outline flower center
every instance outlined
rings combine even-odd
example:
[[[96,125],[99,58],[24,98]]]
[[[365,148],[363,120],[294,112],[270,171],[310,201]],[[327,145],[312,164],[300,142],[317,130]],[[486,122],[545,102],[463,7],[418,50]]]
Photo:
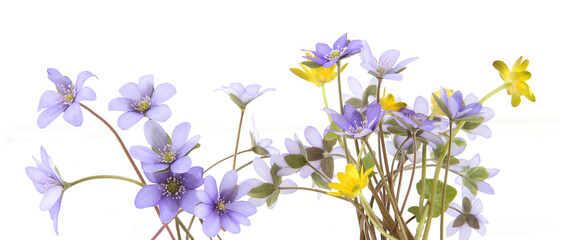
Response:
[[[172,177],[168,177],[165,183],[161,183],[160,185],[164,188],[163,195],[167,197],[171,197],[174,199],[180,199],[182,194],[186,193],[186,189],[184,185],[182,185],[182,181],[185,179],[181,177],[170,176]]]
[[[72,85],[68,85],[62,93],[63,97],[63,104],[66,105],[71,105],[74,101],[76,94],[76,90],[75,92]]]
[[[160,157],[160,162],[169,163],[175,162],[177,154],[178,153],[176,149],[174,149],[172,145],[168,144],[161,150],[159,150],[161,158]]]
[[[382,59],[380,58],[378,65],[376,69],[381,75],[385,75],[392,67],[392,61],[389,59]]]
[[[51,188],[58,185],[63,185],[60,182],[51,176],[45,176],[44,178],[43,185],[43,189],[42,187],[43,192],[41,193],[45,193]]]
[[[223,199],[219,199],[216,203],[216,207],[215,207],[218,214],[222,214],[221,215],[227,212],[226,207],[231,203],[229,202],[225,202],[225,200]]]
[[[422,114],[418,114],[406,113],[405,116],[411,120],[411,121],[419,126],[423,124],[427,119],[427,117],[426,116]]]
[[[151,106],[151,101],[150,103],[151,98],[149,96],[145,95],[145,96],[139,98],[133,101],[132,106],[134,109],[135,110],[141,113],[145,113]]]
[[[364,121],[358,122],[354,121],[351,127],[347,130],[345,130],[349,133],[353,134],[360,133],[363,129],[367,128],[367,120],[362,120]]]
[[[333,50],[328,54],[327,54],[323,57],[328,60],[333,60],[339,58],[343,55],[347,48],[347,47],[342,48],[338,47],[338,49]]]

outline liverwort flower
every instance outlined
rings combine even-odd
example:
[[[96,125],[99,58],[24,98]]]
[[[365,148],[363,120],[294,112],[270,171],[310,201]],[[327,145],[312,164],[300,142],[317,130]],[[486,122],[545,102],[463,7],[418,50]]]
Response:
[[[251,216],[257,212],[256,207],[251,203],[247,201],[237,201],[242,197],[246,195],[252,188],[252,183],[248,181],[244,181],[239,185],[237,185],[237,171],[231,170],[225,174],[217,189],[216,180],[211,176],[207,176],[204,180],[204,190],[197,191],[197,197],[201,202],[195,208],[194,215],[200,219],[204,219],[203,224],[203,230],[206,236],[213,237],[217,235],[220,229],[224,229],[232,233],[236,234],[240,232],[240,225],[249,226],[251,223],[247,217]]]
[[[231,83],[229,87],[223,86],[222,85],[222,89],[216,89],[221,90],[228,94],[231,99],[235,104],[239,106],[242,111],[246,108],[247,104],[264,93],[268,91],[274,91],[274,88],[269,88],[262,91],[258,91],[261,87],[260,85],[256,84],[249,85],[245,87],[240,83]]]
[[[355,78],[350,76],[347,81],[350,89],[352,93],[352,95],[347,94],[343,94],[344,102],[346,104],[352,105],[356,108],[361,109],[367,107],[368,104],[373,102],[377,100],[376,93],[377,95],[377,79],[374,77],[369,81],[368,86],[364,89],[359,81]]]
[[[380,57],[379,61],[373,56],[371,50],[367,41],[363,40],[362,43],[362,47],[360,55],[362,61],[361,66],[365,69],[372,75],[379,79],[402,80],[403,76],[399,73],[404,70],[406,65],[415,60],[419,57],[415,57],[404,60],[395,65],[399,57],[400,53],[398,50],[389,50],[383,53]]]
[[[138,84],[131,82],[126,84],[119,89],[120,94],[124,97],[116,98],[111,100],[108,106],[110,111],[126,111],[118,118],[118,125],[121,129],[126,130],[133,126],[144,117],[148,117],[149,119],[162,122],[168,120],[171,115],[171,110],[167,105],[161,104],[172,97],[177,92],[174,86],[168,83],[161,84],[154,89],[154,80],[153,75],[146,75],[141,77],[140,78]]]
[[[369,169],[364,172],[363,166],[362,165],[360,173],[353,164],[349,163],[346,167],[345,173],[341,172],[337,173],[337,177],[340,183],[329,183],[328,186],[333,189],[337,190],[339,192],[327,192],[328,195],[337,196],[345,196],[353,199],[357,197],[361,192],[368,184],[368,178],[369,174],[373,171],[374,167]]]
[[[316,63],[321,65],[325,68],[329,68],[333,66],[337,62],[341,60],[359,52],[362,47],[360,40],[353,40],[349,41],[347,38],[347,33],[346,33],[336,40],[332,48],[326,44],[322,43],[317,43],[315,47],[316,47],[316,51],[308,50],[302,50],[304,51],[308,51],[315,55],[315,57],[309,56],[305,56],[305,58],[309,59]]]
[[[374,102],[366,107],[365,117],[354,107],[348,104],[344,105],[344,114],[342,115],[334,111],[329,109],[325,109],[326,112],[331,115],[332,121],[340,128],[345,132],[341,132],[330,130],[329,131],[334,133],[338,135],[344,136],[350,138],[361,139],[366,137],[375,131],[377,125],[381,118],[385,113],[382,109],[379,103]]]
[[[258,131],[255,125],[255,121],[252,115],[252,128],[250,133],[251,135],[252,147],[252,151],[257,154],[263,156],[267,156],[265,155],[271,156],[272,162],[273,164],[274,158],[274,157],[279,155],[280,154],[278,150],[274,147],[269,145],[271,145],[273,140],[266,138],[261,139]]]
[[[58,236],[58,216],[61,204],[62,195],[65,189],[64,185],[50,156],[48,156],[44,148],[41,146],[41,162],[33,156],[33,158],[36,163],[37,167],[26,167],[26,173],[33,183],[36,189],[39,193],[44,194],[44,196],[40,204],[40,210],[44,211],[49,210],[50,216],[53,222],[53,226],[56,233]]]
[[[441,139],[435,135],[433,130],[438,126],[438,121],[429,120],[428,115],[429,110],[427,100],[420,96],[415,99],[414,110],[403,108],[395,112],[391,112],[393,115],[398,127],[402,128],[402,131],[394,131],[395,134],[404,136],[407,135],[407,130],[416,134],[416,137],[431,142],[438,144],[442,143]],[[392,127],[388,127],[388,130],[392,131],[395,129]],[[435,148],[434,144],[432,144],[431,147]]]
[[[317,87],[321,87],[321,86],[334,80],[337,76],[336,65],[332,65],[331,67],[327,68],[310,68],[301,63],[299,63],[302,69],[294,68],[290,68],[290,71],[299,77],[309,82],[314,83]],[[346,68],[348,64],[347,63],[341,66],[340,73]],[[308,52],[305,54],[309,57],[314,56]],[[309,59],[308,61],[313,61]]]
[[[437,103],[441,109],[450,120],[457,120],[462,119],[469,122],[483,122],[484,118],[480,116],[483,107],[481,103],[478,102],[467,104],[464,101],[462,93],[459,91],[454,92],[449,98],[446,91],[443,87],[440,90],[440,102],[437,101]],[[432,96],[436,98],[435,94]]]
[[[203,184],[203,168],[199,167],[194,167],[189,169],[186,173],[180,174],[176,174],[171,172],[145,173],[149,180],[155,183],[144,186],[138,193],[135,199],[135,206],[140,209],[158,205],[160,210],[160,218],[163,223],[169,223],[177,214],[179,207],[189,213],[194,214],[196,204],[200,202],[197,196],[197,188]]]
[[[247,194],[251,197],[248,201],[258,207],[266,203],[267,201],[267,207],[271,209],[275,207],[279,194],[290,194],[295,192],[297,190],[280,190],[279,187],[297,188],[297,184],[290,179],[282,180],[282,177],[278,176],[277,173],[281,168],[276,164],[272,164],[270,168],[261,158],[257,157],[253,161],[253,165],[255,172],[264,180],[254,179],[249,179],[253,184],[253,189]]]
[[[453,170],[459,172],[459,173],[455,180],[456,183],[462,185],[462,191],[464,196],[474,199],[478,192],[481,192],[492,195],[495,194],[494,189],[484,180],[486,180],[495,176],[499,173],[500,169],[488,169],[479,165],[481,161],[480,155],[477,154],[470,160],[459,159],[459,164],[449,167]]]
[[[132,146],[129,153],[135,158],[141,161],[142,168],[144,172],[155,172],[169,169],[174,173],[184,173],[190,169],[192,163],[190,157],[186,154],[195,147],[201,135],[197,135],[187,140],[191,127],[189,123],[185,122],[177,125],[174,129],[170,137],[161,126],[156,121],[148,120],[144,126],[145,136],[151,148],[143,146]]]
[[[432,112],[431,114],[432,116],[445,115],[440,108],[436,102],[435,98],[432,95],[431,97],[431,108]],[[451,97],[454,92],[453,90],[444,88],[447,94],[447,97]],[[438,98],[440,98],[440,90],[438,91],[433,92],[433,95],[437,97]]]
[[[473,229],[481,235],[484,236],[486,233],[486,228],[485,226],[488,222],[484,216],[480,214],[483,210],[483,205],[480,199],[476,199],[472,202],[468,197],[464,197],[461,206],[454,202],[451,202],[446,212],[448,214],[452,216],[457,218],[451,222],[447,224],[446,232],[447,236],[453,235],[457,232],[460,231],[459,238],[461,240],[465,240],[470,239],[471,235],[471,229]]]
[[[92,101],[96,99],[96,94],[90,87],[83,87],[84,82],[91,77],[97,78],[95,75],[88,71],[81,72],[78,76],[75,84],[67,77],[62,75],[57,69],[52,68],[48,68],[47,71],[49,79],[55,84],[57,91],[47,91],[42,94],[37,111],[44,109],[40,114],[37,120],[38,126],[43,129],[64,112],[63,119],[74,126],[81,126],[83,119],[79,101]]]
[[[478,136],[481,136],[489,139],[492,135],[490,128],[483,123],[488,121],[494,117],[495,113],[491,108],[487,107],[482,107],[482,110],[477,114],[485,119],[480,123],[475,123],[467,122],[463,125],[462,130],[465,131],[470,139],[473,140]],[[478,98],[473,94],[468,94],[464,100],[465,104],[470,104],[479,102]]]
[[[531,78],[531,73],[526,70],[529,64],[529,60],[522,61],[522,56],[516,60],[510,72],[506,64],[500,60],[494,61],[493,65],[499,72],[501,77],[506,84],[511,84],[507,87],[506,87],[508,95],[512,95],[512,106],[516,107],[520,104],[521,100],[520,96],[525,96],[529,101],[533,102],[537,101],[535,97],[526,81]]]

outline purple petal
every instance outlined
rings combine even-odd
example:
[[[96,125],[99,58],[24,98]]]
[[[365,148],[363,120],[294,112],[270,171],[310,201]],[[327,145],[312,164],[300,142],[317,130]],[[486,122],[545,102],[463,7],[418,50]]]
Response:
[[[403,79],[403,76],[400,74],[393,73],[389,73],[382,76],[383,79],[387,79],[392,80],[399,81]]]
[[[194,207],[194,215],[197,217],[202,219],[211,216],[216,210],[215,211],[215,206],[209,204],[201,203]],[[197,196],[198,198],[198,193],[203,191],[197,191]],[[203,194],[206,195],[206,193]],[[200,201],[200,196],[199,199]]]
[[[196,195],[200,201],[204,204],[213,205],[215,204],[215,199],[211,198],[207,192],[205,191],[206,189],[204,191],[197,191]],[[205,185],[206,183],[206,177],[205,179]],[[206,188],[206,186],[204,187]]]
[[[403,68],[408,64],[413,61],[418,59],[418,57],[414,57],[412,58],[406,59],[398,63],[391,71],[391,72],[396,73]]]
[[[257,211],[256,207],[251,203],[246,201],[236,201],[238,202],[233,202],[226,207],[227,209],[235,211],[245,216],[250,216],[256,213]]]
[[[188,171],[190,169],[192,162],[190,158],[191,157],[185,156],[184,157],[177,159],[170,165],[172,173],[184,173]]]
[[[218,191],[216,182],[213,176],[207,176],[204,180],[204,190],[213,201],[216,199],[218,199]],[[202,199],[200,200],[204,202],[206,201],[199,196],[199,199]]]
[[[369,45],[366,40],[362,40],[362,47],[360,55],[362,63],[366,63],[369,68],[372,69],[374,68],[370,65],[373,65],[371,64],[374,60],[375,62],[375,57],[373,56]],[[365,66],[366,70],[369,70]]]
[[[329,54],[333,49],[328,46],[327,44],[322,43],[318,43],[315,45],[316,51],[322,56],[318,56],[322,58],[319,59],[321,59],[325,56],[323,55]]]
[[[494,195],[495,193],[494,189],[486,182],[484,181],[482,182],[478,182],[476,183],[478,191],[482,192],[487,194]]]
[[[229,170],[223,177],[219,186],[219,194],[221,198],[224,198],[230,194],[234,191],[237,183],[238,176],[236,171],[234,170]]]
[[[351,91],[353,95],[357,98],[362,99],[364,90],[362,87],[362,86],[359,81],[355,78],[350,76],[348,79],[348,84]]]
[[[58,236],[58,216],[60,208],[61,203],[61,199],[58,199],[57,201],[52,208],[49,209],[50,215],[51,218],[53,222],[53,226],[56,233]]]
[[[57,69],[51,68],[47,68],[48,77],[55,85],[60,92],[64,92],[68,87],[70,85],[72,85],[72,81],[67,77],[63,76]]]
[[[459,231],[460,228],[456,228],[452,227],[454,222],[455,221],[451,221],[450,224],[449,222],[446,228],[446,236],[451,236],[455,234],[455,233]]]
[[[393,67],[397,61],[400,54],[400,53],[398,50],[392,49],[384,52],[380,57],[379,61],[379,65],[380,65],[389,71],[389,70],[393,68]]]
[[[138,122],[143,118],[143,114],[135,111],[130,111],[132,112],[126,112],[120,115],[120,117],[118,119],[118,125],[121,129],[126,130],[130,128]]]
[[[88,78],[93,77],[94,77],[98,79],[99,78],[90,72],[88,71],[84,71],[78,74],[77,79],[75,85],[75,90],[80,91],[81,91],[82,88],[84,83]]]
[[[158,203],[160,211],[160,218],[163,223],[167,223],[171,221],[177,214],[177,213],[179,206],[177,202],[177,201],[167,197],[163,197]]]
[[[202,225],[203,226],[203,230],[206,236],[211,238],[217,235],[221,228],[221,223],[220,216],[216,214],[213,214],[208,217],[204,219],[204,221]]]
[[[173,85],[168,83],[163,83],[165,84],[161,84],[156,88],[151,97],[151,104],[153,105],[157,105],[169,99],[174,95],[176,94],[176,90],[174,86]]]
[[[163,195],[163,187],[157,184],[150,184],[152,185],[147,185],[140,189],[140,190],[136,196],[135,201],[135,206],[138,208],[145,208],[149,207],[156,206],[161,199]]]
[[[187,189],[196,189],[201,186],[204,182],[203,175],[203,168],[199,167],[194,167],[184,174],[183,175],[184,179],[183,184]]]
[[[302,150],[299,144],[295,141],[291,139],[287,138],[285,140],[285,144],[287,151],[291,154],[302,154]],[[339,114],[338,116],[340,116]]]
[[[200,135],[198,135],[191,137],[187,142],[187,143],[181,146],[178,151],[180,152],[178,153],[184,155],[187,153],[194,147],[196,146],[196,145],[200,139]]]
[[[239,97],[240,96],[245,93],[245,87],[240,83],[231,83],[229,88],[234,91],[232,92],[236,94],[235,95]]]
[[[62,99],[61,94],[55,91],[47,91],[43,93],[40,99],[40,100],[37,112],[38,111],[42,110],[40,109],[48,108],[52,107],[61,103]]]
[[[49,125],[52,122],[66,109],[62,106],[60,105],[55,105],[42,111],[39,116],[37,122],[38,126],[42,129]]]
[[[136,84],[132,82],[129,82],[122,86],[119,90],[120,94],[125,98],[131,99],[134,100],[141,97],[141,94]]]
[[[461,240],[466,239],[466,240],[470,239],[471,235],[471,228],[466,224],[465,224],[460,227],[460,233],[459,237]]]
[[[470,131],[473,134],[481,136],[485,138],[490,138],[492,135],[492,133],[489,127],[485,125],[481,125],[476,128]]]
[[[472,210],[471,208],[470,214],[476,215],[481,213],[483,210],[483,204],[481,200],[480,199],[476,199],[473,203],[472,206]]]
[[[134,158],[146,163],[159,163],[160,156],[154,151],[151,149],[147,147],[143,146],[131,146],[129,150],[131,156]]]
[[[327,63],[322,64],[324,68],[329,68],[333,66],[337,62],[341,59],[337,58],[332,60],[325,62]]]
[[[345,119],[342,115],[337,114],[333,114],[331,117],[333,122],[339,127],[343,130],[347,130],[353,127],[349,121]]]
[[[233,220],[239,224],[246,226],[250,226],[251,224],[251,223],[247,217],[237,212],[233,211],[229,211],[228,215],[233,219],[231,220]]]
[[[228,199],[229,201],[234,202],[241,198],[242,197],[248,194],[253,187],[253,180],[246,180],[242,182],[237,186]]]
[[[84,87],[78,92],[76,97],[75,98],[75,102],[82,101],[92,101],[96,100],[96,93],[92,89],[88,87]]]
[[[423,114],[428,116],[428,113],[429,109],[427,100],[423,97],[422,96],[418,96],[415,100],[414,107],[414,112]]]
[[[313,127],[312,126],[308,126],[304,131],[304,134],[306,139],[311,145],[311,146],[323,149],[323,141],[322,137],[318,131]]]
[[[307,56],[305,56],[303,57],[309,59],[318,64],[322,65],[326,63],[327,62],[329,61],[323,58],[319,58]]]
[[[152,120],[163,122],[169,119],[171,115],[171,111],[169,107],[166,105],[155,105],[157,106],[153,106],[148,110],[145,112],[146,116]]]
[[[76,127],[81,126],[83,121],[83,118],[79,103],[75,101],[75,102],[70,105],[65,111],[64,115],[63,116],[64,120]]]
[[[40,210],[44,211],[48,210],[55,205],[55,204],[60,198],[63,191],[63,187],[59,185],[50,188],[47,191],[44,196],[40,204]]]
[[[108,106],[108,110],[111,111],[134,111],[134,109],[132,105],[133,103],[131,99],[121,97],[119,98],[115,98],[111,100]]]
[[[152,94],[154,90],[154,82],[153,75],[145,75],[141,77],[140,78],[137,86],[139,93],[143,96],[147,96],[152,97]]]
[[[345,48],[344,47],[346,46],[347,40],[347,33],[343,34],[339,39],[337,39],[333,45],[333,49]]]
[[[190,123],[186,122],[183,122],[175,127],[172,133],[171,138],[171,142],[172,146],[176,149],[180,149],[187,141],[188,136],[190,132],[191,127]],[[181,151],[181,154],[185,154],[187,152],[183,153]]]
[[[170,165],[166,163],[143,163],[142,161],[142,170],[145,172],[155,172],[167,169]]]
[[[188,190],[182,195],[180,200],[178,200],[178,202],[181,208],[185,211],[191,214],[194,214],[194,212],[196,204],[200,202],[197,196],[196,195],[197,190]]]
[[[42,171],[38,168],[34,167],[26,167],[25,170],[27,175],[34,183],[36,182],[40,183],[44,181],[47,177],[49,177],[46,173]]]
[[[298,185],[291,180],[289,179],[285,179],[287,180],[283,180],[279,186],[279,187],[292,188],[296,188],[297,186]],[[296,189],[291,189],[293,190],[280,190],[280,193],[283,194],[289,194],[293,193],[297,191]]]
[[[153,149],[160,150],[162,150],[168,143],[167,133],[165,131],[157,122],[150,120],[151,121],[147,121],[144,125],[144,130],[146,139]]]
[[[232,233],[236,234],[240,232],[240,229],[239,224],[238,224],[233,220],[229,217],[229,214],[225,214],[220,216],[222,227],[226,230]]]
[[[261,159],[261,158],[257,157],[253,160],[253,166],[256,172],[264,181],[269,183],[273,183],[273,182],[269,166]]]
[[[145,176],[147,177],[150,182],[157,183],[161,183],[166,182],[167,178],[168,178],[171,176],[171,172],[167,171],[161,172],[148,172],[144,171]],[[142,163],[142,170],[145,164],[146,165],[148,164]],[[168,166],[168,164],[164,164],[167,166]]]

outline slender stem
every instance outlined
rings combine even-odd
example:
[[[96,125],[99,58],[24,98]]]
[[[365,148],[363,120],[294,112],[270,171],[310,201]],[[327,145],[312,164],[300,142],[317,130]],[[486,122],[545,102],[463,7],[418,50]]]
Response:
[[[411,190],[416,168],[417,156],[417,150],[416,137],[414,133],[412,137],[413,141],[413,153],[414,151],[412,170],[410,181],[408,186],[409,186],[405,197],[401,208],[401,212],[403,212],[405,207]]]
[[[307,161],[306,164],[310,167],[318,174],[328,183],[330,183],[333,181],[327,177],[326,174],[325,174],[321,172],[313,166]]]
[[[242,124],[244,115],[245,109],[242,109],[240,118],[238,130],[236,143],[234,155],[233,165],[232,169],[235,170],[236,168],[236,161],[238,150],[239,141],[241,129]]]
[[[250,165],[254,162],[252,161],[254,160],[250,161],[247,163],[241,166],[237,169],[236,170],[237,172]]]
[[[177,236],[179,240],[181,239],[181,237],[180,228],[178,219],[176,216],[175,221],[175,227],[177,232]]]
[[[421,183],[425,183],[426,179],[426,158],[427,144],[425,143],[422,148],[422,160],[421,165],[424,166],[422,169]],[[424,195],[426,194],[422,194],[420,195],[419,204],[419,212],[422,217],[424,215],[422,214],[427,211],[425,210],[423,213],[424,202]],[[421,193],[425,193],[425,190],[426,184],[421,184],[422,186]]]
[[[194,216],[192,217],[188,227],[187,229],[189,232],[192,226],[196,216],[192,215]]]
[[[375,216],[375,214],[373,210],[363,195],[364,194],[360,194],[359,196],[361,200],[363,208],[368,214],[369,219],[382,235],[392,240],[396,240],[396,238],[386,233],[386,231],[382,228],[380,223],[378,221],[377,216]]]
[[[342,98],[341,81],[341,72],[340,70],[341,66],[341,62],[339,61],[336,62],[337,68],[337,75],[338,89],[340,105],[340,112],[342,116],[343,114],[343,102]]]
[[[94,175],[96,176],[91,176],[83,178],[80,179],[70,183],[68,187],[71,187],[77,184],[87,181],[97,179],[114,179],[121,180],[133,183],[138,185],[142,187],[146,186],[140,182],[137,181],[126,177],[111,175]]]
[[[220,163],[229,159],[235,156],[233,155],[231,155],[227,157],[218,161],[204,171],[203,173],[205,173]],[[241,151],[236,154],[241,154],[243,153],[252,151],[251,147],[250,149],[249,149],[242,151]]]
[[[445,204],[446,190],[447,186],[448,172],[450,167],[451,153],[452,140],[453,136],[452,129],[453,122],[451,121],[450,120],[449,129],[448,153],[447,156],[448,160],[446,161],[445,174],[441,202],[441,217],[440,230],[440,234],[441,240],[445,239],[444,238],[443,232],[444,226],[444,218]]]
[[[163,223],[159,230],[156,233],[152,238],[152,240],[155,240],[165,228],[169,229],[168,226],[168,224],[171,222],[166,222],[168,223]],[[182,212],[184,211],[180,209],[175,216],[175,217]],[[170,232],[172,239],[175,239],[171,232]]]
[[[139,170],[134,162],[125,145],[120,137],[113,127],[103,118],[97,114],[92,110],[85,105],[81,103],[80,102],[80,106],[87,110],[89,112],[105,124],[111,131],[115,136],[119,142],[123,150],[131,164],[135,171],[138,177],[143,184],[146,185],[146,183]]]
[[[484,102],[493,96],[500,91],[512,85],[512,83],[510,82],[506,82],[508,83],[505,83],[491,92],[489,93],[480,100],[479,103],[483,104]]]
[[[327,109],[328,107],[328,103],[326,95],[325,87],[325,83],[322,83],[321,85],[323,97],[324,103],[324,105]]]
[[[400,196],[399,195],[401,191],[402,177],[403,169],[404,165],[400,159],[399,161],[400,170],[399,179],[397,192],[396,199],[399,200],[400,198]],[[399,148],[396,152],[392,161],[394,161],[396,160],[398,155],[403,147],[410,138],[408,135],[407,137],[404,141],[399,147]],[[413,141],[413,146],[416,146],[415,141]]]

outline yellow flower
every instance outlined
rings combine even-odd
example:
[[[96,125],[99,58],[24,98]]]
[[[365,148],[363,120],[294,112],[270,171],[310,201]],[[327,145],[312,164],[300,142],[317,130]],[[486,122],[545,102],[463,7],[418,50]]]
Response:
[[[397,102],[396,103],[395,98],[392,94],[387,94],[389,95],[385,96],[385,90],[384,93],[380,101],[381,107],[386,111],[397,111],[401,108],[406,108],[407,106],[407,104],[403,102]]]
[[[431,97],[431,106],[432,116],[445,115],[440,108],[433,97]],[[447,97],[451,97],[454,92],[453,90],[444,88],[447,94]],[[440,90],[439,90],[435,92],[432,93],[439,98],[440,98]]]
[[[299,64],[303,70],[296,68],[289,68],[293,73],[299,77],[314,84],[318,87],[320,87],[324,84],[332,81],[337,77],[336,64],[328,68],[321,67],[312,69],[300,63]],[[341,73],[345,69],[348,64],[346,62],[341,68]],[[307,52],[307,56],[312,57],[311,53]],[[309,59],[308,61],[313,61]]]
[[[511,85],[506,88],[508,95],[512,95],[512,106],[515,107],[519,105],[521,101],[521,96],[524,96],[531,101],[535,103],[536,99],[530,88],[525,82],[531,78],[531,73],[526,70],[529,64],[529,60],[522,61],[522,56],[516,60],[510,72],[507,66],[504,62],[498,60],[494,61],[493,65],[499,72],[501,77],[507,85],[508,82]]]
[[[355,166],[349,163],[346,167],[346,173],[338,172],[337,176],[340,183],[329,183],[328,186],[340,192],[328,192],[327,194],[334,196],[346,196],[350,198],[356,198],[360,194],[361,190],[365,188],[368,184],[368,178],[369,174],[373,171],[374,167],[371,168],[364,172],[363,165],[361,171],[362,172],[358,172]]]

